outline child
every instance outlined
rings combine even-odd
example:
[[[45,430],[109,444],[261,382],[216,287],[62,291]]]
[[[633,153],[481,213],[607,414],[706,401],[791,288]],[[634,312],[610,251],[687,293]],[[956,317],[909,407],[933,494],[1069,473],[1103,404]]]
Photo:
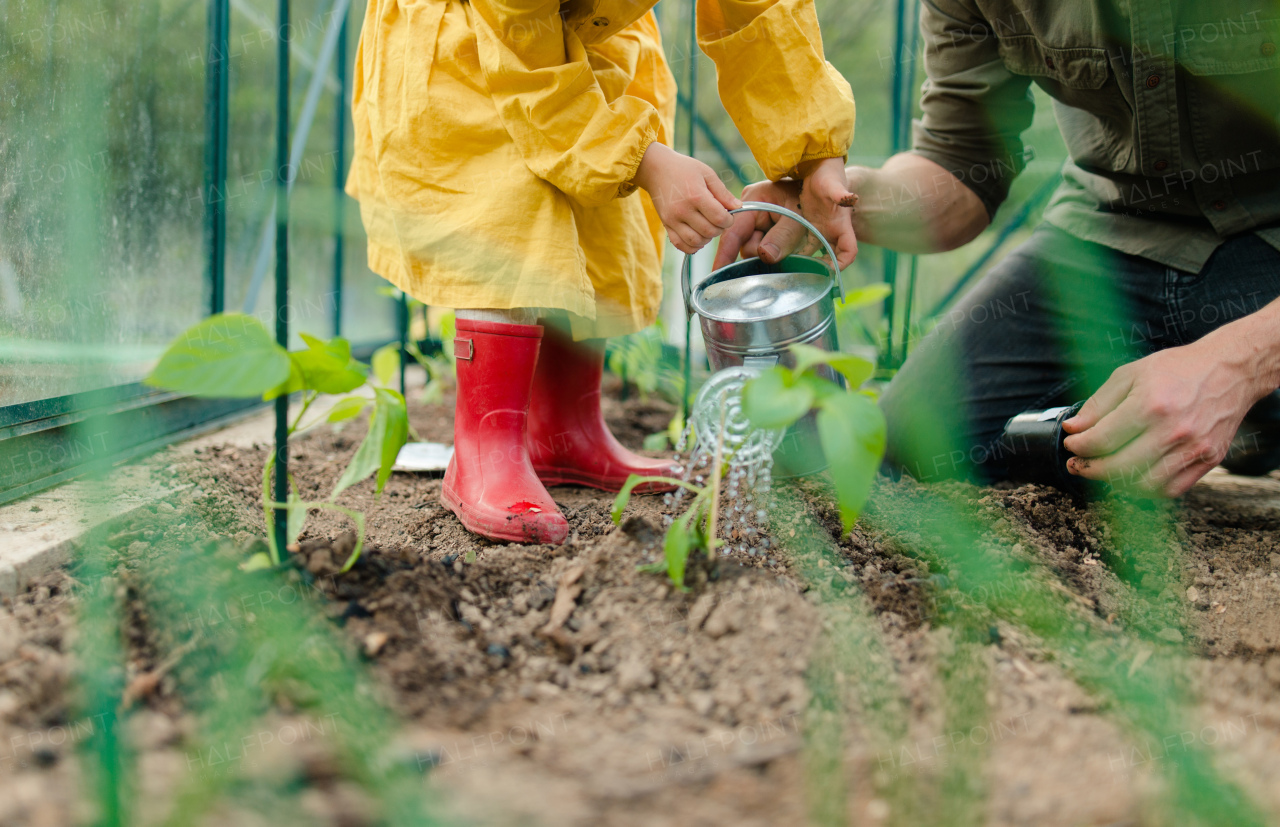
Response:
[[[443,483],[442,499],[469,530],[495,540],[559,544],[569,528],[544,486],[571,483],[617,491],[630,474],[670,474],[670,463],[638,456],[622,448],[605,426],[598,406],[605,337],[630,333],[652,324],[660,307],[663,227],[678,250],[693,253],[733,223],[728,210],[740,205],[708,166],[670,150],[676,93],[649,0],[369,0],[356,59],[353,103],[355,150],[347,191],[361,202],[370,268],[428,305],[457,308],[457,395],[454,456]],[[854,112],[850,88],[824,59],[812,0],[699,0],[699,41],[717,64],[721,97],[766,174],[773,179],[840,170],[852,136]],[[829,213],[844,190],[843,181],[825,187],[813,210]]]

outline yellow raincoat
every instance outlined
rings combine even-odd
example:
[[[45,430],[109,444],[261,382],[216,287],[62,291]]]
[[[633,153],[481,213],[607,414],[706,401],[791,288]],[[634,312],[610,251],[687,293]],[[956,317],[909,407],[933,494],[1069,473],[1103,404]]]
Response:
[[[652,324],[659,308],[664,230],[646,193],[633,198],[635,169],[652,140],[671,145],[676,84],[664,57],[651,0],[369,0],[355,64],[353,101],[355,152],[346,191],[361,203],[370,268],[428,305],[458,308],[547,308],[570,312],[576,338],[625,334]],[[716,63],[721,98],[767,176],[783,178],[806,160],[845,156],[853,135],[854,109],[849,84],[825,61],[812,0],[698,0],[700,46]]]

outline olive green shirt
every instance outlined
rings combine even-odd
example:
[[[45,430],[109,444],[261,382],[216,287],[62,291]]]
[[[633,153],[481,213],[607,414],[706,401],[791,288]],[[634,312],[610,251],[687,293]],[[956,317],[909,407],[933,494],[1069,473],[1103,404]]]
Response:
[[[1054,99],[1055,113],[1070,156],[1063,170],[1064,181],[1045,211],[1046,221],[1076,236],[1187,271],[1198,272],[1225,237],[1252,231],[1280,249],[1280,31],[1280,2],[1266,0],[923,0],[921,15],[927,77],[922,98],[922,118],[915,123],[913,151],[946,167],[980,197],[991,215],[1006,198],[1012,180],[1033,153],[1020,139],[1033,117],[1032,81]]]

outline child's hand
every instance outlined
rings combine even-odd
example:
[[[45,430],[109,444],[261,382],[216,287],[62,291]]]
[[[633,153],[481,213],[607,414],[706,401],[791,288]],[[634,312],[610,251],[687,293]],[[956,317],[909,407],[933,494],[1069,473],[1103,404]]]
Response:
[[[728,211],[740,207],[742,203],[731,194],[709,166],[697,160],[680,154],[662,144],[655,142],[648,147],[633,181],[649,194],[674,246],[686,254],[695,253],[733,224],[733,218]]]

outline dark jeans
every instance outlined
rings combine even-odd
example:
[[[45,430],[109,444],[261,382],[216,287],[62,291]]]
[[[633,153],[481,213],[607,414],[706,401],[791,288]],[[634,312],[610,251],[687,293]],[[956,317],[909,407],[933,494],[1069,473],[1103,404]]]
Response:
[[[881,399],[889,430],[887,461],[890,467],[924,480],[956,477],[990,481],[1006,476],[999,438],[1008,419],[1021,412],[1069,404],[1088,398],[1118,366],[1156,351],[1193,342],[1218,327],[1259,310],[1280,295],[1280,252],[1250,233],[1227,240],[1198,273],[1188,273],[1076,238],[1049,225],[1042,225],[945,314],[912,353]]]

